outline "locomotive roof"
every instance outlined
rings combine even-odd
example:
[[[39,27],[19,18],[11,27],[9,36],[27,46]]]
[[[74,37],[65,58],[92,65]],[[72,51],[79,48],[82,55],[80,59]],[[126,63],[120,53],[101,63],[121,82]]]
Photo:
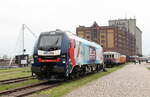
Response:
[[[60,30],[55,30],[57,31],[52,31],[42,32],[41,35],[50,34],[56,33],[59,34],[64,33],[64,32]]]

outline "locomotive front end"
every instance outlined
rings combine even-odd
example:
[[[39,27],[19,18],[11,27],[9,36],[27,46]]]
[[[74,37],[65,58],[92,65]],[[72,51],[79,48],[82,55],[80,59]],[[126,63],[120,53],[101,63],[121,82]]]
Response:
[[[39,37],[39,38],[34,48],[34,52],[33,56],[34,60],[34,64],[32,64],[32,73],[36,75],[38,78],[55,79],[59,79],[64,78],[65,75],[66,77],[66,66],[68,58],[67,59],[68,52],[67,54],[68,46],[68,41],[67,37],[64,32],[58,31],[51,31],[53,32],[48,32],[42,33]]]

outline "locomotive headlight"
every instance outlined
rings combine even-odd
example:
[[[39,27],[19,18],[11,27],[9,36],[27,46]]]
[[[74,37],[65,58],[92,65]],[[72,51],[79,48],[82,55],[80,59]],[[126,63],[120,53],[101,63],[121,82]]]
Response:
[[[66,63],[66,58],[65,60],[66,56],[65,54],[63,55],[61,55],[62,63]]]
[[[66,63],[66,60],[64,59],[62,59],[62,63]]]
[[[65,59],[64,61],[63,59],[62,63],[66,63]]]

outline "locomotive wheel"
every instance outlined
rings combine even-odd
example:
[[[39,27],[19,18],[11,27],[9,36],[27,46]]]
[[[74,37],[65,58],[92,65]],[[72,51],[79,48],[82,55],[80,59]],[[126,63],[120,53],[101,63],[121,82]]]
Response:
[[[80,75],[80,72],[78,71],[76,71],[75,76],[77,79]]]
[[[106,64],[103,63],[102,66],[102,70],[105,72],[107,72],[106,68]]]
[[[97,71],[98,72],[102,70],[103,68],[103,66],[99,64],[96,66],[98,66]]]
[[[98,63],[97,65],[96,72],[99,72],[100,71],[100,67]]]
[[[73,73],[69,74],[69,80],[71,80],[75,78],[76,77],[75,72],[71,72]]]
[[[71,74],[70,78],[73,79],[75,78],[75,74]]]
[[[112,64],[109,64],[108,67],[111,68],[113,67]]]
[[[103,66],[102,70],[105,72],[107,72],[107,69]]]
[[[84,70],[81,70],[79,74],[79,76],[84,76],[85,72],[84,74]]]

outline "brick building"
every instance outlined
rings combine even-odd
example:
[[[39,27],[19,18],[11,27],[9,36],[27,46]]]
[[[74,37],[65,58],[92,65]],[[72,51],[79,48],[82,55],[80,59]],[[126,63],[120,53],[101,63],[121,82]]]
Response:
[[[114,26],[99,26],[95,21],[94,24],[90,27],[81,26],[77,27],[76,32],[78,36],[97,43],[103,46],[105,52],[106,51],[113,51],[118,52],[122,54],[130,56],[135,55],[135,39],[133,35],[128,32],[127,32],[126,28],[119,29],[121,28]]]

